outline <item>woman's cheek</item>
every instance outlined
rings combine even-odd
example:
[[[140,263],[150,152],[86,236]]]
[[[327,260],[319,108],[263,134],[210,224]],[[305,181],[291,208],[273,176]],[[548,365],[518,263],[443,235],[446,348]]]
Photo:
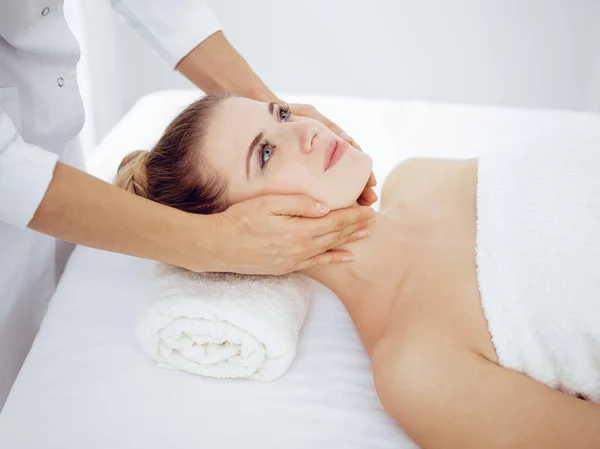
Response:
[[[281,178],[273,179],[269,182],[268,187],[263,194],[279,194],[283,195],[300,194],[305,194],[318,201],[325,203],[332,209],[337,209],[350,206],[354,202],[355,198],[344,188],[343,183],[336,182],[332,179],[330,183],[325,180],[320,180],[295,174],[285,178]]]
[[[312,176],[300,167],[296,169],[282,170],[274,177],[269,182],[271,188],[281,194],[312,194],[316,183]]]

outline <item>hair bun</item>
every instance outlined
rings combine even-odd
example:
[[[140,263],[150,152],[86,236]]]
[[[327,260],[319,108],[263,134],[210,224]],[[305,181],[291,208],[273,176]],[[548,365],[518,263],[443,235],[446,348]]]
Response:
[[[141,150],[137,150],[130,153],[122,160],[119,166],[115,180],[115,184],[119,187],[136,195],[143,197],[147,197],[148,180],[147,177],[147,163],[149,158],[150,152]]]

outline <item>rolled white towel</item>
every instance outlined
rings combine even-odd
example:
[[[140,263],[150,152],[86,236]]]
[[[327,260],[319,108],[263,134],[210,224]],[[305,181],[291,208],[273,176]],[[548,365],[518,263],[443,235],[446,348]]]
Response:
[[[265,382],[279,378],[288,370],[296,355],[298,337],[309,307],[310,300],[311,280],[299,274],[283,276],[250,276],[227,273],[195,273],[175,267],[161,264],[157,268],[151,294],[151,303],[144,312],[137,327],[137,337],[144,351],[154,359],[158,366],[216,378],[242,378]]]

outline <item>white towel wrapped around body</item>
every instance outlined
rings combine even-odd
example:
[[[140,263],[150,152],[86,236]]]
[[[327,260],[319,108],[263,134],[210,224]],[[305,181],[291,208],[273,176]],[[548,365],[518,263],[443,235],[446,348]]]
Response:
[[[311,283],[309,279],[301,275],[273,276],[249,276],[226,273],[195,273],[168,265],[158,265],[151,293],[151,302],[141,318],[137,330],[137,337],[144,351],[154,359],[158,366],[218,378],[242,378],[266,382],[276,379],[286,372],[295,358],[298,338],[309,307]]]
[[[508,153],[485,156],[479,160],[477,203],[477,257],[478,279],[482,303],[499,361],[502,366],[518,371],[559,390],[600,403],[600,130],[594,134],[561,136]]]

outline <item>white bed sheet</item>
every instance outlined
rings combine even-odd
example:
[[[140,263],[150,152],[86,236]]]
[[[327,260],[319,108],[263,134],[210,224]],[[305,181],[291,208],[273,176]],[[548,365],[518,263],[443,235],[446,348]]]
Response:
[[[0,448],[5,449],[156,449],[168,447],[235,448],[412,448],[416,447],[383,411],[373,389],[369,363],[347,313],[334,295],[324,288],[319,289],[300,340],[298,357],[283,379],[267,384],[245,381],[207,379],[180,372],[157,369],[136,343],[131,329],[144,302],[153,263],[78,246],[72,256],[31,351],[0,415]],[[290,100],[311,102],[345,128],[374,157],[376,174],[381,181],[396,163],[409,156],[468,157],[556,133],[576,135],[600,124],[599,115],[560,111],[544,111],[418,103],[396,103],[388,101],[287,96]],[[133,149],[148,148],[176,111],[196,96],[194,92],[170,91],[142,98],[105,139],[89,163],[93,174],[110,180],[121,157]]]

